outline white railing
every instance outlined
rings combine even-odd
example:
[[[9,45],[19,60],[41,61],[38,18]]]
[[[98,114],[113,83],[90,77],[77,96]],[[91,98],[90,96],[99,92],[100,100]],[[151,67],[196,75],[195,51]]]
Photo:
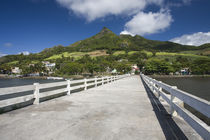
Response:
[[[102,85],[106,83],[110,83],[119,79],[120,79],[130,76],[128,75],[118,75],[116,76],[111,76],[101,77],[99,78],[97,77],[89,79],[75,80],[69,80],[58,82],[41,84],[37,83],[35,83],[32,85],[21,86],[15,87],[0,88],[0,97],[3,96],[11,96],[11,94],[17,94],[21,92],[24,92],[33,91],[33,94],[20,96],[21,97],[13,97],[5,99],[0,100],[0,108],[2,108],[13,105],[21,103],[28,101],[33,100],[33,104],[38,104],[40,103],[40,99],[46,97],[50,96],[55,95],[66,92],[67,96],[71,94],[71,91],[82,88],[86,91],[88,87],[92,86],[97,87],[98,85]],[[54,87],[58,87],[60,86],[65,86],[65,88],[58,89],[49,91],[41,92],[40,91],[40,90]]]
[[[198,111],[207,117],[210,118],[210,102],[190,94],[181,90],[177,89],[177,87],[168,85],[166,84],[151,78],[142,74],[141,73],[141,77],[146,84],[150,89],[158,98],[162,97],[170,106],[170,113],[172,116],[177,114],[183,118],[202,138],[206,139],[206,140],[210,138],[210,127],[205,123],[189,111],[183,107],[183,103],[184,103],[190,106]],[[164,91],[168,92],[168,94],[167,95]]]

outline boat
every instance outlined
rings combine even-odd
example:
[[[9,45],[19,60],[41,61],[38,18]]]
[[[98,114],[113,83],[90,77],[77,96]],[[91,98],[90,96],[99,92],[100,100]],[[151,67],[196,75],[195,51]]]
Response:
[[[50,79],[55,80],[63,80],[63,77],[47,77],[47,79],[49,79],[52,80]]]

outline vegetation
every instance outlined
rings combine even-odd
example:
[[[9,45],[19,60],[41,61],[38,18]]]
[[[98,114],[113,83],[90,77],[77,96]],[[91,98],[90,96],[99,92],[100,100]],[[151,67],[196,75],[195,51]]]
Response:
[[[104,27],[99,33],[94,36],[81,41],[79,41],[69,46],[65,47],[61,45],[46,49],[39,53],[27,55],[20,54],[16,55],[8,55],[0,58],[0,69],[2,73],[8,73],[12,67],[18,67],[22,69],[22,74],[26,74],[39,72],[44,73],[48,73],[48,71],[42,62],[44,61],[48,61],[52,63],[56,63],[54,74],[60,76],[64,75],[95,74],[103,74],[111,71],[115,69],[120,73],[126,73],[130,71],[133,64],[137,64],[141,71],[147,74],[168,74],[178,72],[184,68],[188,68],[192,74],[210,74],[210,44],[205,44],[199,47],[182,45],[166,41],[157,41],[149,40],[137,35],[133,37],[129,35],[123,35],[117,36],[110,30]]]

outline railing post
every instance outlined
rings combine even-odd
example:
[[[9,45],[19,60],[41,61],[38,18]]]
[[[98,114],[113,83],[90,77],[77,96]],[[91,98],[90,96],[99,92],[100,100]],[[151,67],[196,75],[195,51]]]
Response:
[[[85,77],[84,82],[84,90],[87,90],[87,79]]]
[[[176,97],[172,95],[172,89],[177,89],[177,87],[176,86],[172,86],[170,92],[170,97],[171,95],[170,102],[170,112],[171,116],[175,116],[177,115],[173,113],[175,113],[175,111],[173,107],[173,102],[175,98]]]
[[[162,91],[162,87],[160,86],[158,86],[158,99],[160,99],[160,94]],[[162,83],[160,80],[159,83]]]
[[[69,80],[67,80],[67,95],[70,95],[71,93],[71,81]]]
[[[102,77],[102,85],[104,85],[104,77]]]
[[[156,91],[155,88],[155,84],[154,81],[152,85],[153,89],[154,90],[152,90],[155,95]]]
[[[149,78],[149,86],[151,90],[152,88],[152,82]]]
[[[33,104],[39,104],[39,83],[34,83],[35,88],[34,91],[34,96],[35,100],[34,100]]]
[[[95,77],[95,87],[97,87],[97,77]]]
[[[105,84],[107,79],[106,78],[108,77],[104,76],[106,77],[103,77],[104,84]]]

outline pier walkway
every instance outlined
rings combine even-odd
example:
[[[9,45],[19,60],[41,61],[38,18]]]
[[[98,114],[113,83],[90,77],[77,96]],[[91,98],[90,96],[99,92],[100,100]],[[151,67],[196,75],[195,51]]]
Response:
[[[199,136],[179,117],[172,119],[162,105],[149,92],[147,88],[145,88],[139,76],[131,76],[108,84],[93,88],[66,96],[43,102],[38,105],[33,105],[6,113],[0,115],[0,139],[3,140],[154,140],[171,139],[169,140],[178,139],[199,139]]]

